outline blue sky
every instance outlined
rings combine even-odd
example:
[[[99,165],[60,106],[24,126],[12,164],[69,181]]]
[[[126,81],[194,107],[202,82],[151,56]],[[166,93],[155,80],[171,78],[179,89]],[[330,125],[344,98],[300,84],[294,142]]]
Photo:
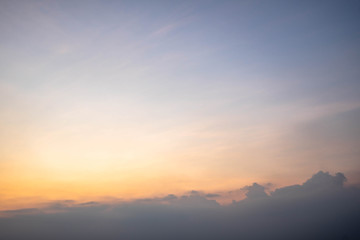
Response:
[[[231,189],[240,184],[248,184],[255,179],[261,182],[273,182],[279,185],[294,183],[318,170],[344,172],[352,183],[358,182],[360,133],[358,127],[360,112],[359,78],[360,36],[359,1],[82,1],[2,1],[0,11],[1,51],[0,62],[0,124],[0,142],[4,147],[0,150],[4,198],[32,196],[58,197],[68,182],[78,183],[72,190],[64,191],[64,196],[77,196],[78,189],[97,181],[108,184],[131,183],[129,187],[114,192],[110,189],[84,190],[81,196],[114,195],[137,197],[142,184],[148,184],[148,189],[139,196],[197,189],[212,190]],[[40,188],[38,182],[45,180],[56,187],[53,194],[48,192],[47,184]]]

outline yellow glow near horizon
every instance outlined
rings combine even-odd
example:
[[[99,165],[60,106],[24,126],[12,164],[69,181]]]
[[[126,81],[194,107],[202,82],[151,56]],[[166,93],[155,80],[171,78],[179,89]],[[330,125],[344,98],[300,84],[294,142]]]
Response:
[[[360,169],[359,154],[360,135],[359,131],[360,107],[358,76],[357,38],[353,38],[353,17],[346,17],[340,22],[329,13],[304,10],[305,5],[278,12],[278,8],[264,8],[258,13],[258,4],[216,1],[204,8],[202,1],[176,1],[170,4],[155,4],[149,1],[96,1],[88,4],[56,1],[0,1],[0,47],[0,206],[6,208],[32,205],[39,201],[61,199],[96,200],[107,196],[126,199],[164,195],[171,193],[181,194],[194,189],[206,192],[229,191],[255,182],[264,183],[271,182],[278,185],[299,183],[319,170],[358,174]],[[309,20],[322,18],[310,29]]]

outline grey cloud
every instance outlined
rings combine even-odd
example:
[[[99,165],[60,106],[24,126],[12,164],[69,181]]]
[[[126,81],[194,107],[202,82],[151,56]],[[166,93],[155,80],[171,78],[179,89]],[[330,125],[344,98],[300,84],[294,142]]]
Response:
[[[174,195],[174,194],[170,194],[165,197],[161,199],[165,201],[170,201],[178,199],[177,196]]]
[[[93,201],[88,202],[81,203],[79,204],[85,206],[96,205],[100,203]]]
[[[144,199],[137,201],[110,204],[98,203],[78,203],[60,201],[48,206],[56,209],[60,206],[63,211],[46,213],[46,209],[17,210],[12,216],[0,218],[0,239],[10,239],[14,240],[27,239],[33,240],[50,239],[85,239],[89,240],[102,239],[225,239],[343,239],[360,239],[360,231],[358,225],[360,221],[360,189],[353,187],[344,187],[345,176],[340,173],[334,175],[320,171],[302,184],[284,187],[276,190],[268,195],[265,191],[265,187],[255,183],[242,189],[247,192],[247,198],[229,205],[221,206],[215,201],[207,199],[207,195],[200,191],[190,192],[182,196],[177,196],[170,194],[162,198]]]
[[[39,209],[35,208],[24,208],[26,209],[21,209],[11,210],[1,211],[0,214],[0,219],[1,217],[2,216],[8,217],[10,216],[19,215],[36,214],[40,214],[43,212]]]
[[[254,182],[252,186],[247,186],[242,189],[247,191],[246,195],[248,199],[257,199],[261,198],[268,197],[268,196],[265,191],[265,187],[256,183],[255,184]]]
[[[207,198],[216,198],[222,196],[219,194],[210,193],[205,195]]]
[[[341,187],[343,187],[343,185],[346,180],[346,178],[343,173],[336,173],[336,175],[335,176],[331,176],[328,172],[319,171],[317,174],[313,175],[313,177],[306,181],[303,185],[304,188],[312,189],[327,188],[331,189]]]
[[[309,179],[301,185],[296,185],[284,187],[276,190],[270,195],[275,196],[295,196],[314,193],[315,194],[323,193],[325,191],[338,191],[343,189],[344,182],[346,181],[346,177],[341,173],[337,173],[334,177],[327,172],[320,171]]]
[[[202,193],[199,191],[193,190],[189,192],[191,193],[189,194],[194,195],[199,195]]]

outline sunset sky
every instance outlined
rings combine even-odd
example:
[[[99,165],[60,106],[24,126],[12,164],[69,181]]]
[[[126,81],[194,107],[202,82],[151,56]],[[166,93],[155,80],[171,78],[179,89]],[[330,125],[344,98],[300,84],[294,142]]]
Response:
[[[256,182],[276,187],[303,182],[319,170],[345,173],[349,184],[360,184],[360,1],[143,1],[0,1],[0,210],[33,206],[49,200],[66,199],[85,201],[104,199],[130,199],[179,194],[193,190],[215,193],[234,190]]]

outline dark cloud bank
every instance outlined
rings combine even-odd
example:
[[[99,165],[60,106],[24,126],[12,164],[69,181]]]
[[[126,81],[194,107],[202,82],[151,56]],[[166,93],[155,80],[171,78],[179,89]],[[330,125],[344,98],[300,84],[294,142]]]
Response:
[[[270,194],[266,194],[264,187],[256,183],[243,189],[247,191],[246,199],[222,207],[213,199],[220,196],[216,194],[205,194],[201,192],[193,191],[183,196],[169,195],[163,198],[144,199],[125,203],[107,204],[92,202],[78,204],[72,201],[61,201],[53,203],[44,209],[26,209],[2,212],[6,217],[0,217],[0,239],[8,240],[27,239],[33,240],[50,239],[107,239],[111,240],[142,239],[272,239],[360,239],[360,189],[353,187],[344,187],[345,176],[339,172],[334,176],[324,172],[318,172],[303,184],[284,187],[277,189]]]

